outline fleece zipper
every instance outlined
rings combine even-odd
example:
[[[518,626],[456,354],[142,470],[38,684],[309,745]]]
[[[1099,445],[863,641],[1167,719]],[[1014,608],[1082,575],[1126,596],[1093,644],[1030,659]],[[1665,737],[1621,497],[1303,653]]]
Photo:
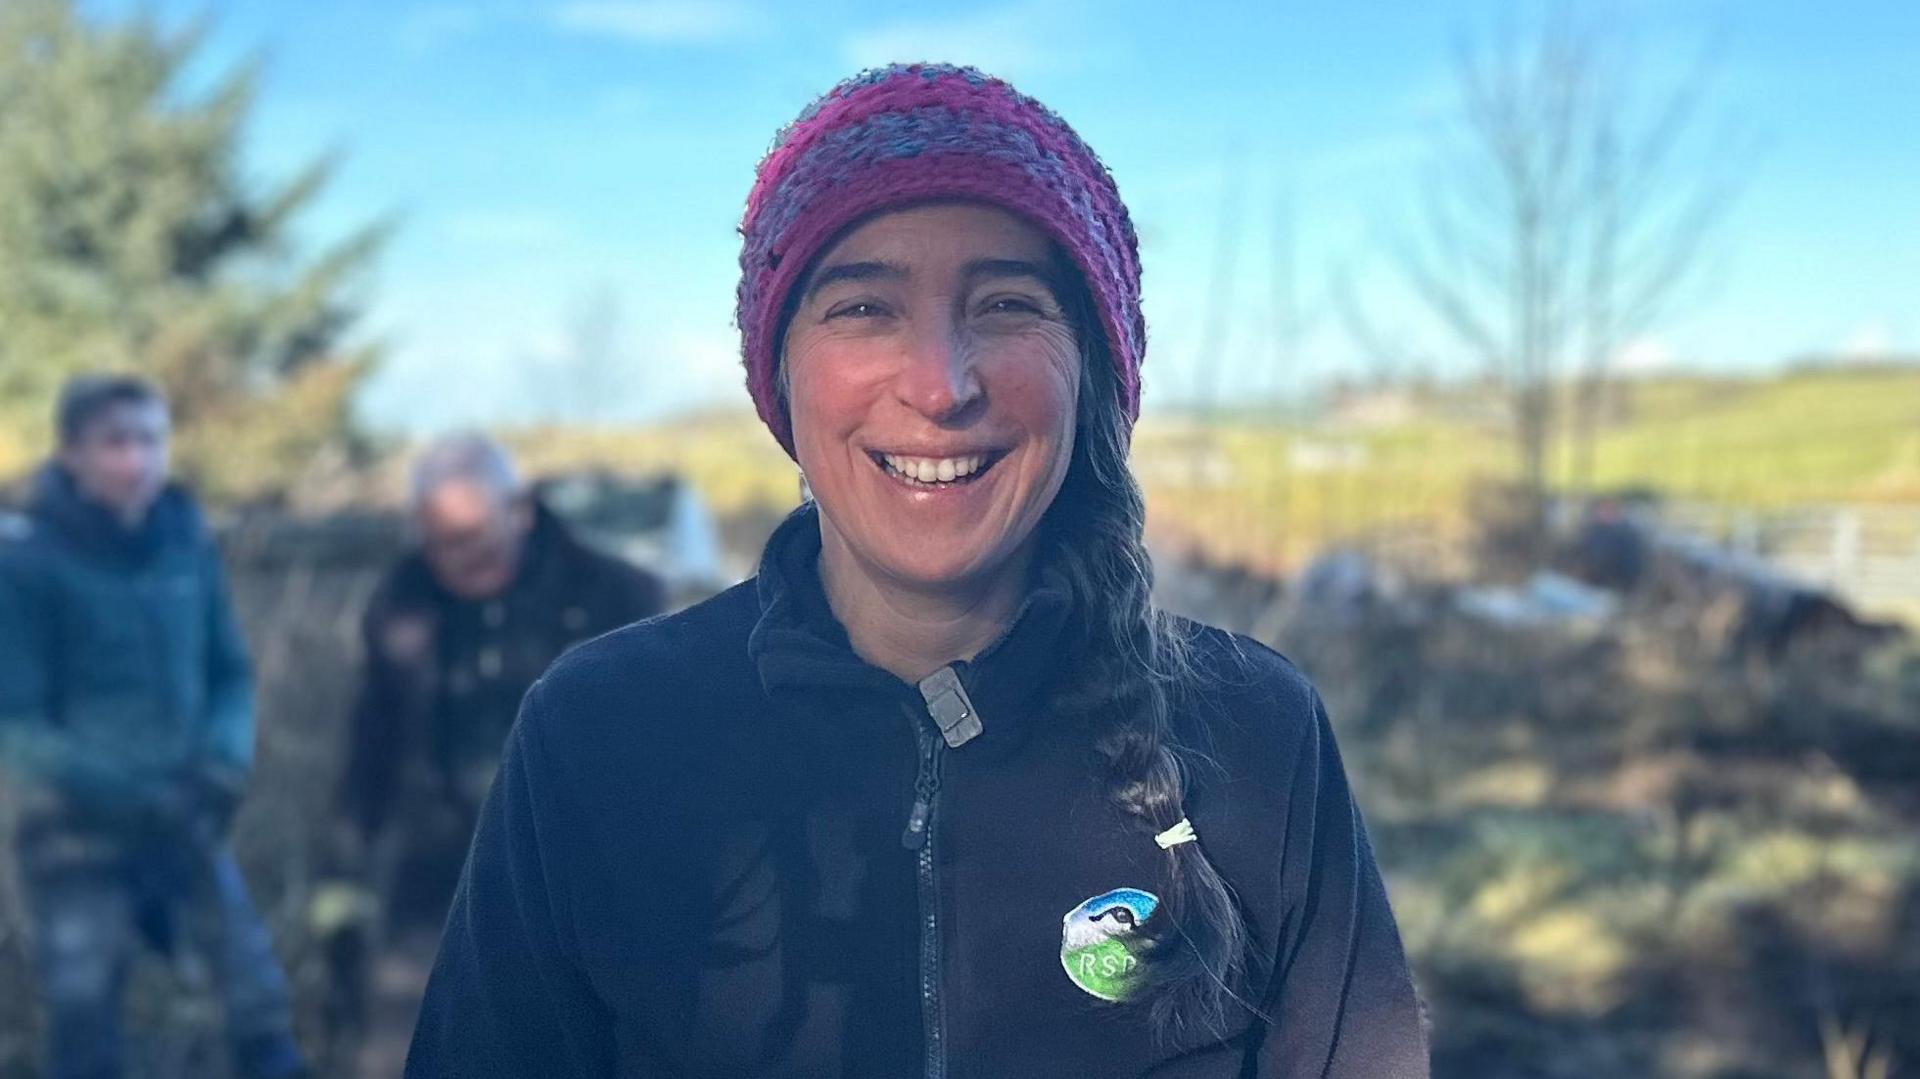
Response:
[[[914,801],[901,842],[916,855],[919,941],[919,989],[923,1023],[924,1079],[944,1079],[946,1073],[939,917],[939,898],[933,822],[938,797],[945,744],[919,715],[912,715],[919,749]]]
[[[919,749],[914,801],[902,838],[905,848],[916,853],[917,863],[920,946],[920,990],[925,1051],[924,1079],[946,1079],[945,1027],[941,983],[941,946],[935,829],[935,817],[945,753],[962,746],[983,732],[982,720],[969,699],[955,666],[944,666],[917,684],[926,710],[908,708]]]

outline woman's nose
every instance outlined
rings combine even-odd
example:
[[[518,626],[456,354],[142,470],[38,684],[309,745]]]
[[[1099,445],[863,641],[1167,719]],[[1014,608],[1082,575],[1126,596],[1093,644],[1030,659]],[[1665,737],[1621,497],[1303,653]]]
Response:
[[[936,324],[919,329],[909,339],[903,365],[896,383],[896,392],[903,403],[936,422],[953,423],[984,400],[984,390],[978,375],[973,349],[947,320],[938,320]]]

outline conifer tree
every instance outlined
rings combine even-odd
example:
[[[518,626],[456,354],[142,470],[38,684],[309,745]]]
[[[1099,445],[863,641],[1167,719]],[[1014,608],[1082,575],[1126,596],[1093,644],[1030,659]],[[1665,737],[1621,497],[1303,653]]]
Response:
[[[246,170],[241,151],[256,84],[256,68],[243,64],[198,93],[182,84],[206,37],[205,22],[170,31],[149,16],[108,23],[86,18],[71,0],[7,0],[0,4],[0,357],[0,474],[17,473],[48,447],[50,400],[61,380],[78,371],[118,370],[149,374],[167,387],[174,405],[180,470],[215,496],[269,494],[290,480],[320,448],[348,437],[350,392],[377,357],[373,348],[350,340],[366,272],[385,230],[376,224],[316,248],[294,235],[295,220],[327,182],[333,162],[322,158],[280,184],[264,184]]]

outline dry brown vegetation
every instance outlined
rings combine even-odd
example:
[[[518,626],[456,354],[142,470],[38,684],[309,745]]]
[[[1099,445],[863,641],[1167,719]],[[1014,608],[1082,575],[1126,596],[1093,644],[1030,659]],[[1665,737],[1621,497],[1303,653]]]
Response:
[[[1867,650],[1810,643],[1773,657],[1730,656],[1723,621],[1711,606],[1649,587],[1600,624],[1506,628],[1458,612],[1457,581],[1424,579],[1414,566],[1357,603],[1322,604],[1281,596],[1233,610],[1199,582],[1171,587],[1268,636],[1311,675],[1328,700],[1435,1023],[1435,1075],[1479,1078],[1645,1076],[1705,1079],[1894,1074],[1920,1056],[1920,828],[1920,648],[1899,637]],[[1246,582],[1235,580],[1224,593],[1246,596]]]

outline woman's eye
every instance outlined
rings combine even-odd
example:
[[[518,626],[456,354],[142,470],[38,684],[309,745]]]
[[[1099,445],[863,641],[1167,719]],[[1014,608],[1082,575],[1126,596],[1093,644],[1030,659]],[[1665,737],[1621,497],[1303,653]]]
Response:
[[[999,296],[988,300],[981,306],[984,314],[1042,314],[1042,306],[1036,301],[1027,297],[1015,296]]]
[[[877,303],[866,301],[855,301],[830,309],[825,318],[831,319],[845,317],[860,319],[877,317],[885,313],[883,308]]]

